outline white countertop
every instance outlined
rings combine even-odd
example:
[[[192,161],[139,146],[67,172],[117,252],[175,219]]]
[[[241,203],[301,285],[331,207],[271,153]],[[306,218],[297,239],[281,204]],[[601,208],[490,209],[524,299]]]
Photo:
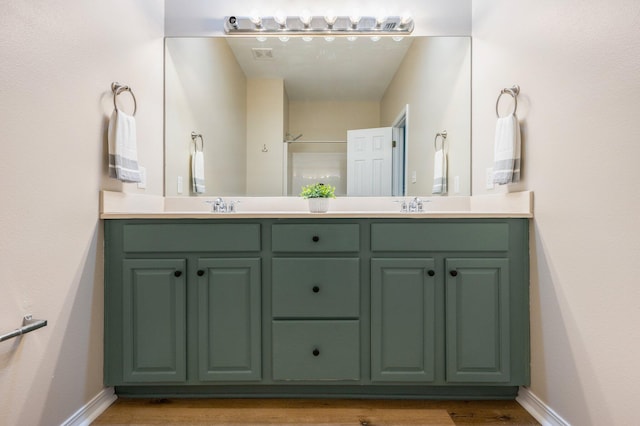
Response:
[[[295,197],[223,197],[227,200],[239,200],[238,211],[233,213],[212,213],[207,202],[217,197],[167,197],[106,191],[102,191],[100,199],[100,219],[222,219],[293,218],[466,218],[533,218],[533,193],[529,191],[491,195],[460,197],[422,197],[425,211],[421,213],[400,212],[400,207],[397,201],[403,198],[408,200],[413,197],[342,197],[332,200],[327,213],[308,213],[306,200]]]

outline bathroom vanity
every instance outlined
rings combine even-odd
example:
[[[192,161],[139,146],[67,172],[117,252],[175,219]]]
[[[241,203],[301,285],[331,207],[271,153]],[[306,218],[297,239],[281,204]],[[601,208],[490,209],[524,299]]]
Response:
[[[524,217],[441,217],[392,215],[373,217],[308,216],[279,218],[244,215],[212,215],[204,217],[105,218],[105,385],[115,386],[118,395],[141,396],[454,398],[515,398],[519,386],[529,384],[529,278],[528,219]]]

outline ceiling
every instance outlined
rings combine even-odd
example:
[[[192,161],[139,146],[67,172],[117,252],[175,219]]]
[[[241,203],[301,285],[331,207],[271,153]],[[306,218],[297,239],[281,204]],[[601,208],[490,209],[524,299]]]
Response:
[[[412,37],[406,37],[397,42],[390,37],[383,37],[375,42],[369,37],[360,37],[350,42],[346,37],[337,37],[330,42],[321,37],[313,37],[310,42],[298,37],[291,37],[286,43],[275,37],[270,37],[263,41],[259,41],[254,37],[226,37],[228,42],[247,78],[251,79],[266,78],[284,79],[286,92],[290,101],[380,101],[412,42]]]

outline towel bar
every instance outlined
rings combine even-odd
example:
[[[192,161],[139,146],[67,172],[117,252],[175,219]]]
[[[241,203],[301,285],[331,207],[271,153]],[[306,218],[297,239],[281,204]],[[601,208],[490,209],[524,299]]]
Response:
[[[520,87],[518,85],[514,85],[510,88],[506,88],[502,89],[497,99],[496,104],[496,115],[499,119],[501,117],[499,114],[498,108],[500,99],[503,94],[508,94],[512,96],[514,100],[514,109],[512,114],[516,114],[517,108],[517,97],[520,91]]]
[[[129,86],[125,85],[121,85],[121,84],[117,82],[113,82],[111,85],[112,93],[113,91],[113,96],[114,108],[117,109],[116,99],[118,95],[123,92],[128,91],[131,95],[133,99],[134,103],[134,110],[132,115],[135,116],[137,109],[137,102],[134,94],[132,90]]]
[[[22,335],[43,327],[47,325],[47,320],[41,320],[33,319],[31,315],[28,315],[23,318],[23,326],[20,328],[8,333],[4,334],[0,336],[0,342]]]
[[[447,134],[448,134],[446,130],[444,130],[441,132],[436,134],[435,138],[434,139],[434,150],[437,151],[438,151],[437,145],[437,141],[438,137],[441,137],[442,139],[442,149],[444,149],[445,141],[446,143]]]
[[[204,146],[204,142],[202,134],[198,134],[193,131],[192,130],[191,137],[192,141],[194,145],[194,151],[198,153],[197,138],[200,138],[201,143],[201,147],[200,151],[203,152]]]

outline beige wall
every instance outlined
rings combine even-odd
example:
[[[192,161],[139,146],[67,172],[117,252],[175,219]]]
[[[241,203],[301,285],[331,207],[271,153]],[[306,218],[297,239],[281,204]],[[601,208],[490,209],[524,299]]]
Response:
[[[522,87],[517,111],[523,125],[523,182],[508,190],[530,189],[535,192],[535,216],[531,230],[531,303],[532,391],[572,425],[637,425],[638,383],[637,364],[640,357],[640,237],[638,173],[640,146],[640,3],[636,0],[595,1],[485,0],[473,2],[473,185],[475,194],[506,191],[502,187],[489,192],[484,187],[484,170],[491,165],[495,118],[495,102],[500,89],[516,83]]]
[[[244,194],[246,185],[246,115],[247,111],[246,78],[224,38],[166,38],[165,99],[165,147],[166,153],[165,166],[166,196],[177,196],[177,176],[183,176],[184,188],[182,195],[194,195],[191,180],[190,156],[193,149],[190,135],[192,131],[203,135],[204,145],[206,192],[202,195],[219,196]]]
[[[285,172],[283,139],[285,120],[284,98],[285,96],[284,81],[280,79],[248,79],[247,84],[247,113],[246,127],[247,131],[246,152],[247,176],[247,196],[276,196],[283,195],[283,178]],[[262,152],[266,145],[267,152]]]
[[[309,141],[346,141],[348,130],[380,127],[380,102],[343,102],[331,101],[317,102],[291,101],[289,111],[289,131],[294,136],[302,133],[300,140]]]
[[[101,188],[162,195],[162,110],[163,2],[159,0],[116,0],[108,2],[90,2],[75,0],[44,2],[0,2],[0,52],[0,115],[3,121],[0,136],[0,157],[4,160],[0,170],[0,333],[20,327],[22,316],[29,314],[49,321],[47,327],[13,340],[0,343],[0,425],[54,425],[63,422],[102,390],[103,288],[103,249],[102,223],[98,219],[98,195]],[[113,108],[110,84],[115,81],[131,85],[138,100],[138,111],[136,116],[140,163],[147,168],[148,190],[138,190],[134,184],[121,184],[106,177],[106,136],[107,120]],[[129,100],[123,95],[122,103],[127,109]]]
[[[443,130],[447,130],[449,194],[455,195],[453,183],[456,175],[460,177],[460,194],[471,194],[470,162],[471,158],[470,147],[471,127],[470,129],[471,99],[470,74],[471,48],[469,38],[436,37],[415,39],[381,101],[381,125],[391,126],[405,106],[409,104],[407,163],[407,191],[409,195],[431,195],[433,186],[434,142],[435,135]],[[414,184],[410,179],[415,170],[417,179]]]

